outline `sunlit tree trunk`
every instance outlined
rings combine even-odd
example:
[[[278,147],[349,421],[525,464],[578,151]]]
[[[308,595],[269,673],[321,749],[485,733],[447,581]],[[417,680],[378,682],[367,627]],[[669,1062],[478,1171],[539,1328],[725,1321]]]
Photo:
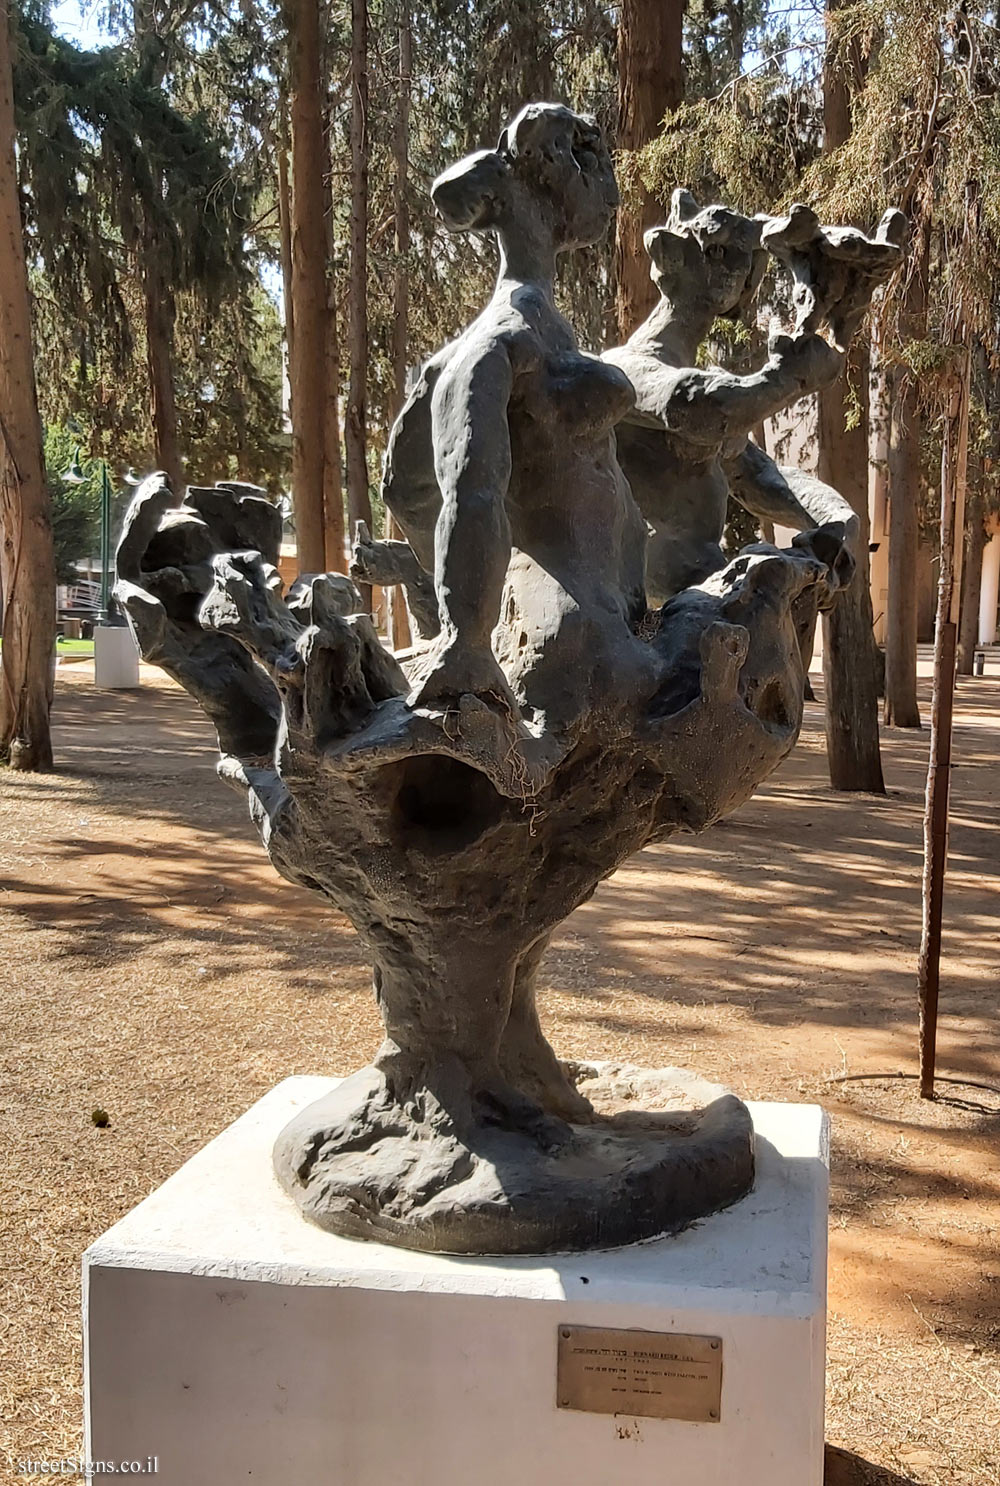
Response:
[[[979,502],[972,500],[970,495],[964,559],[962,571],[962,592],[957,653],[957,673],[964,675],[972,675],[978,639],[979,613],[982,588],[982,564],[986,541],[986,531]]]
[[[368,21],[367,0],[352,0],[351,80],[352,84],[350,258],[348,332],[349,382],[345,423],[345,440],[348,514],[352,536],[357,522],[364,521],[370,528],[372,520],[367,463],[366,430],[366,388],[368,364],[367,270],[368,156]],[[361,596],[371,605],[370,589]]]
[[[921,414],[916,376],[905,364],[899,363],[893,372],[888,466],[889,484],[889,561],[886,640],[885,722],[899,727],[920,727],[917,693],[917,569],[921,475]],[[910,274],[899,324],[902,341],[921,340],[926,336],[928,299],[929,227],[923,215],[911,249]]]
[[[289,136],[287,102],[283,89],[279,99],[279,123],[275,147],[277,158],[280,257],[281,261],[285,342],[287,355],[290,359],[293,333],[294,309],[292,286],[292,251],[291,194],[288,170]]]
[[[945,325],[945,340],[958,354],[953,387],[943,423],[937,596],[929,757],[924,818],[924,859],[922,879],[922,929],[918,960],[920,1092],[925,1099],[934,1096],[936,1044],[945,879],[947,869],[955,671],[965,524],[971,367],[966,328],[960,310],[952,317],[950,310]]]
[[[640,150],[659,134],[664,115],[683,101],[684,87],[682,41],[685,0],[621,0],[618,29],[619,117],[617,144],[622,150]],[[624,203],[618,214],[615,259],[617,323],[620,338],[624,341],[647,315],[657,300],[657,292],[649,277],[649,262],[642,244],[644,230],[661,218],[661,209],[645,187],[640,185],[635,202]]]
[[[324,221],[324,175],[326,168],[321,81],[320,0],[286,0],[284,11],[287,28],[292,162],[291,263],[293,332],[289,345],[289,370],[292,434],[292,496],[300,572],[322,572],[326,566],[324,507],[326,402],[327,396],[327,306],[326,229]]]
[[[818,395],[818,474],[848,500],[860,521],[855,553],[858,567],[853,584],[838,596],[833,607],[823,618],[823,655],[827,757],[831,786],[839,790],[884,793],[878,729],[878,695],[879,669],[874,639],[869,566],[869,357],[867,347],[859,346],[838,381]],[[824,70],[824,149],[828,154],[844,143],[850,135],[850,97],[864,79],[864,60],[859,54],[840,57],[830,50]],[[851,383],[860,405],[860,417],[848,428],[847,400]]]
[[[33,357],[29,294],[16,171],[10,20],[7,0],[0,0],[0,537],[0,590],[3,604],[2,649],[0,656],[0,757],[16,769],[45,770],[53,766],[50,729],[55,628],[55,574],[50,503],[45,474]]]
[[[142,229],[140,275],[142,283],[151,415],[157,467],[165,471],[175,493],[182,490],[184,477],[177,422],[174,370],[174,334],[176,313],[174,287],[168,267],[164,260],[164,244],[152,211],[147,208]],[[140,76],[154,89],[162,87],[166,70],[166,48],[157,30],[157,17],[152,0],[135,0],[132,10],[133,32],[138,55]],[[156,212],[164,211],[162,182],[153,163],[153,188],[157,198]]]
[[[395,174],[394,190],[395,243],[396,257],[393,300],[392,362],[393,366],[393,418],[398,414],[405,399],[409,341],[409,283],[408,256],[410,249],[410,226],[407,193],[408,165],[408,138],[411,92],[412,36],[410,0],[399,0],[398,21],[398,41],[399,51],[397,109],[393,146]],[[395,650],[403,649],[413,643],[403,590],[398,586],[387,590],[390,641]],[[403,536],[390,514],[386,534],[390,539]]]
[[[324,442],[324,521],[326,564],[327,570],[346,573],[348,565],[347,558],[340,401],[342,364],[335,264],[334,218],[332,192],[331,114],[328,89],[324,109],[324,203],[326,250],[326,376]],[[326,76],[331,72],[331,60],[328,56],[324,69]]]

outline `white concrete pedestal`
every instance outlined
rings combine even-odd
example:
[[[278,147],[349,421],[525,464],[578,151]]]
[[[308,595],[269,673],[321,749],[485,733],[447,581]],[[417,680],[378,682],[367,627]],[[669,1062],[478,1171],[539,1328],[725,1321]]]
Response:
[[[751,1104],[758,1136],[759,1182],[746,1200],[677,1237],[604,1253],[531,1259],[469,1259],[422,1254],[335,1238],[307,1224],[271,1174],[272,1140],[294,1111],[327,1091],[332,1080],[302,1077],[280,1084],[94,1245],[84,1257],[87,1447],[92,1460],[157,1459],[159,1486],[289,1486],[300,1481],[333,1486],[776,1486],[822,1486],[827,1194],[826,1121],[817,1106]],[[693,1333],[722,1338],[723,1373],[720,1421],[700,1423],[559,1409],[556,1398],[557,1331],[561,1324]]]
[[[102,689],[130,689],[139,687],[139,655],[130,630],[127,626],[99,625],[94,628],[95,685]]]

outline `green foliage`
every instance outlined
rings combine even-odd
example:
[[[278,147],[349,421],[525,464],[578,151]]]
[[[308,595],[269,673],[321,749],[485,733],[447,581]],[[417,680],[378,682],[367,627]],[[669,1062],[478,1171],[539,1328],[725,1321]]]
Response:
[[[57,582],[68,583],[78,578],[74,563],[95,553],[99,544],[101,489],[100,465],[80,457],[80,468],[86,482],[80,485],[64,480],[63,475],[71,466],[80,442],[78,435],[62,425],[51,425],[45,430],[44,451],[46,478],[51,499]]]
[[[87,428],[87,449],[119,468],[153,463],[142,285],[151,260],[162,271],[169,292],[180,440],[192,479],[240,475],[279,491],[288,481],[289,443],[281,411],[282,335],[273,294],[280,270],[276,180],[285,84],[284,30],[278,0],[108,0],[102,12],[116,44],[87,53],[54,34],[44,0],[16,0],[16,88],[20,176],[31,268],[40,395],[47,424]],[[829,40],[817,12],[764,0],[688,0],[685,19],[686,100],[648,151],[618,160],[625,192],[642,179],[664,203],[677,184],[751,212],[807,199],[830,219],[872,225],[886,205],[899,203],[930,224],[932,298],[926,334],[905,337],[897,354],[918,378],[931,412],[950,367],[947,315],[959,298],[989,367],[999,361],[1000,111],[993,9],[982,0],[857,0],[832,11]],[[602,0],[412,0],[413,55],[407,196],[411,223],[409,361],[414,366],[471,320],[488,297],[495,267],[492,246],[474,237],[449,238],[435,220],[428,189],[435,174],[469,150],[491,144],[507,116],[528,98],[546,96],[595,114],[614,137],[617,101],[616,6]],[[398,84],[398,0],[370,0],[369,422],[372,477],[376,477],[393,402],[393,136]],[[329,0],[324,29],[331,177],[332,290],[344,328],[347,274],[350,7]],[[563,261],[557,291],[584,344],[596,350],[605,342],[613,288],[611,241]],[[866,60],[846,145],[823,155],[823,66]],[[764,337],[752,325],[716,326],[704,354],[743,370],[760,361]],[[880,306],[882,344],[894,344],[900,285],[892,285]],[[762,301],[776,308],[777,287],[767,283]]]
[[[275,306],[259,286],[260,250],[252,229],[255,194],[261,187],[259,139],[240,116],[235,100],[248,94],[249,45],[245,26],[223,27],[225,67],[221,66],[210,32],[201,31],[190,53],[167,23],[151,47],[129,28],[120,45],[86,53],[55,34],[39,0],[23,0],[17,10],[15,83],[21,188],[35,308],[36,359],[43,416],[50,422],[73,419],[92,430],[93,446],[114,462],[149,469],[154,463],[145,339],[144,281],[155,268],[174,319],[174,361],[180,437],[190,475],[197,479],[238,474],[278,489],[287,469],[288,447],[282,425],[280,328]],[[189,24],[206,21],[200,7],[187,7]],[[229,94],[218,87],[228,67]]]

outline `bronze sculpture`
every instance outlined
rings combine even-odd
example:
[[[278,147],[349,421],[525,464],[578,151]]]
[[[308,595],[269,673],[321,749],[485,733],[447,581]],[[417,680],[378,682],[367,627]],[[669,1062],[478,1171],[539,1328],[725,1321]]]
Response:
[[[614,427],[633,410],[634,390],[619,367],[581,353],[551,294],[555,255],[603,234],[617,199],[608,153],[593,123],[557,105],[524,108],[492,150],[471,157],[435,182],[434,201],[452,229],[495,232],[502,250],[497,290],[481,317],[426,366],[391,436],[386,493],[416,563],[435,582],[439,633],[402,665],[383,646],[346,580],[325,575],[283,601],[277,576],[278,513],[247,486],[192,489],[180,503],[156,475],[136,495],[119,549],[117,591],[145,655],[179,678],[217,723],[223,776],[242,790],[275,867],[347,913],[371,955],[386,1038],[374,1062],[297,1117],[278,1138],[274,1157],[280,1180],[310,1218],[334,1232],[462,1253],[530,1253],[618,1244],[674,1230],[740,1197],[753,1181],[753,1132],[746,1106],[724,1090],[694,1091],[694,1108],[638,1115],[608,1111],[623,1085],[560,1062],[543,1035],[534,1001],[538,968],[551,932],[632,852],[677,830],[699,830],[744,801],[794,745],[802,715],[803,641],[842,570],[841,529],[808,532],[791,552],[755,548],[653,612],[643,594],[645,526],[615,455]]]

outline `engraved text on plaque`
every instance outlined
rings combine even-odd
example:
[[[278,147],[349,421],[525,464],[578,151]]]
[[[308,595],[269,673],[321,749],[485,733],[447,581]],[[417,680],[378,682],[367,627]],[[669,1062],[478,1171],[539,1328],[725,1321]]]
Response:
[[[721,1409],[722,1349],[721,1338],[678,1333],[665,1333],[631,1329],[609,1329],[579,1326],[560,1326],[558,1336],[557,1403],[562,1408],[613,1414],[626,1413],[642,1416],[717,1423]]]

